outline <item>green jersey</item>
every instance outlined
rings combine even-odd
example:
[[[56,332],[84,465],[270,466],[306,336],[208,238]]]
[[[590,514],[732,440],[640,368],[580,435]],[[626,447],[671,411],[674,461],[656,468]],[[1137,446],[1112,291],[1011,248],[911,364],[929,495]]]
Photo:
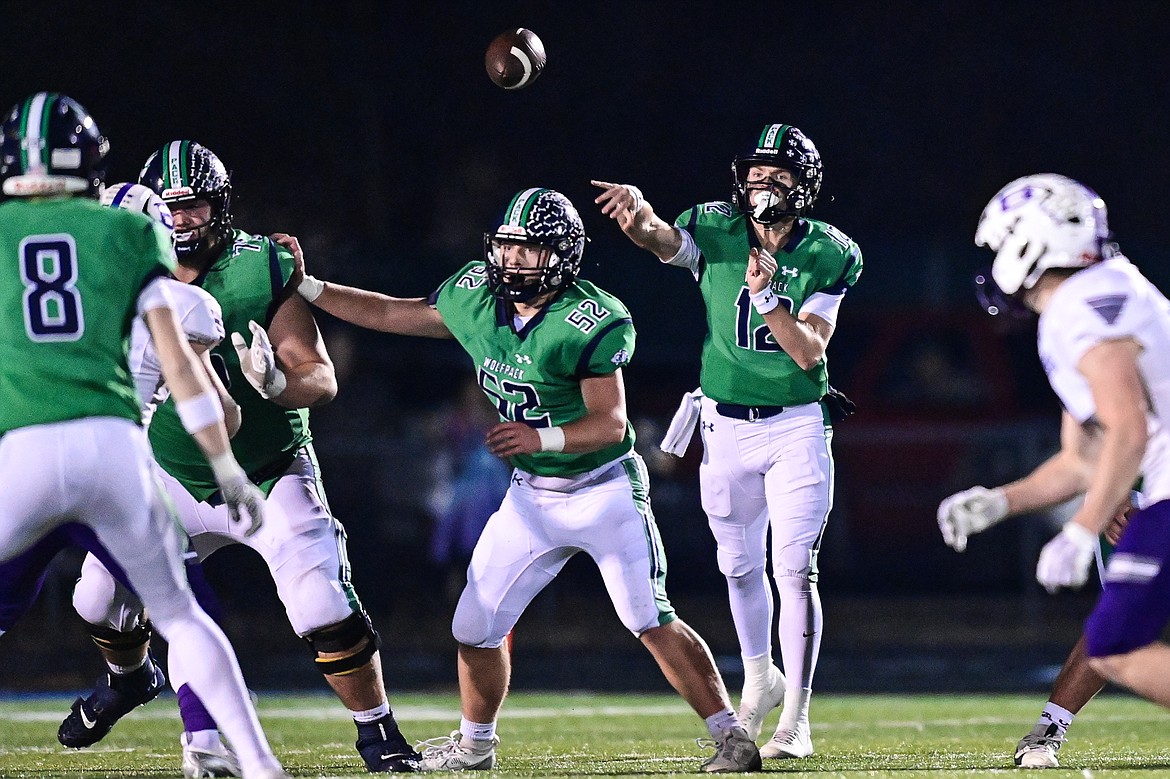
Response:
[[[162,227],[140,213],[102,207],[96,200],[80,197],[29,200],[12,198],[0,207],[0,434],[21,427],[89,417],[119,417],[141,422],[141,406],[127,363],[128,340],[140,292],[154,278],[170,274],[175,265],[169,237]]]
[[[286,296],[286,286],[294,268],[292,254],[266,237],[256,236],[237,230],[233,241],[195,282],[216,299],[222,308],[226,337],[212,352],[212,362],[221,362],[227,372],[229,393],[241,407],[243,425],[231,441],[233,451],[244,470],[267,491],[291,463],[297,451],[311,441],[308,409],[286,409],[261,397],[243,375],[229,334],[236,332],[251,344],[250,319],[268,327],[277,308]],[[211,470],[192,439],[185,431],[175,411],[172,398],[156,411],[149,427],[150,439],[157,461],[197,499],[204,500],[218,489]]]
[[[750,249],[759,245],[746,217],[728,202],[710,202],[693,207],[679,216],[674,225],[692,235],[700,253],[692,267],[706,305],[708,329],[702,351],[700,384],[705,395],[718,402],[752,406],[792,406],[818,401],[827,391],[827,364],[823,359],[806,372],[778,345],[763,319],[751,303],[745,277]],[[840,296],[856,282],[862,270],[862,254],[855,243],[835,227],[814,219],[797,219],[787,245],[775,254],[778,265],[771,287],[787,310],[795,315],[815,295]]]
[[[628,364],[634,350],[635,332],[628,310],[618,299],[588,282],[578,279],[518,330],[511,310],[488,291],[486,266],[482,261],[471,263],[447,280],[430,298],[444,322],[472,359],[479,385],[498,410],[501,420],[523,422],[534,428],[560,426],[581,419],[587,412],[580,387],[581,379],[609,375]],[[539,476],[570,476],[591,470],[631,452],[634,439],[632,426],[627,422],[624,440],[598,451],[586,453],[543,452],[511,458],[516,468]]]

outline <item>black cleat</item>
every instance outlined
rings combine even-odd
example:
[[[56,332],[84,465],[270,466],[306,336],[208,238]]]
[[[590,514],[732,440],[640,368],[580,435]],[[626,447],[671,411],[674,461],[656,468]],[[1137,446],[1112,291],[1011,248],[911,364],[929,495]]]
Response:
[[[107,735],[119,719],[136,707],[154,699],[166,686],[165,674],[148,653],[146,665],[126,676],[115,676],[109,673],[99,679],[94,691],[89,697],[76,699],[72,706],[70,714],[62,721],[57,734],[58,739],[65,747],[82,748],[95,744]]]
[[[390,773],[418,772],[420,756],[410,745],[401,733],[392,715],[388,715],[375,722],[357,724],[359,737],[355,745],[362,757],[370,773]]]

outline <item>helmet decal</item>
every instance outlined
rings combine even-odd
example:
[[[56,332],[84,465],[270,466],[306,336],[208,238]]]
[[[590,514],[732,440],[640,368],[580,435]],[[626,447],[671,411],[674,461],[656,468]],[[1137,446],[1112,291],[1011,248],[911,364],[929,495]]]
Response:
[[[76,193],[96,197],[104,179],[109,143],[101,134],[89,113],[79,103],[59,93],[37,92],[13,107],[0,126],[0,178],[4,195],[28,196]]]

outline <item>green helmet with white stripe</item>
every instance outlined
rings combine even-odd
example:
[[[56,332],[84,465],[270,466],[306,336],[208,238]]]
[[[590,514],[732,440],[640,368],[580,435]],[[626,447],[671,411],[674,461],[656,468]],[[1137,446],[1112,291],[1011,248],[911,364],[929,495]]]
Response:
[[[566,196],[553,190],[541,188],[532,188],[521,191],[513,197],[505,209],[501,222],[494,231],[485,234],[485,255],[489,290],[500,300],[524,303],[543,295],[563,289],[573,282],[580,271],[586,240],[583,223],[576,209]],[[504,244],[526,244],[543,248],[536,268],[505,267]]]
[[[39,91],[12,107],[0,128],[0,188],[5,196],[22,197],[80,194],[97,198],[104,180],[109,144],[87,111],[69,96]]]
[[[205,146],[191,140],[175,140],[167,143],[149,157],[139,175],[139,183],[149,187],[171,208],[191,206],[196,200],[205,200],[211,205],[211,215],[208,222],[195,229],[174,233],[175,250],[180,262],[190,263],[207,253],[218,253],[223,243],[230,240],[233,232],[231,206],[232,187],[229,173],[218,157]]]

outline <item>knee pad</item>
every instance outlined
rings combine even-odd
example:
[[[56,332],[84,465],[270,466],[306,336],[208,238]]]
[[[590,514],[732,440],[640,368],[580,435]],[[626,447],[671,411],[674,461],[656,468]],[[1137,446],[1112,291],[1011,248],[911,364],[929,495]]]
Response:
[[[468,606],[476,599],[467,597],[466,589],[456,608],[452,622],[452,635],[459,643],[476,648],[495,648],[502,644],[512,625],[501,631],[501,626],[496,625],[492,614],[486,611],[480,606]]]
[[[363,611],[354,613],[338,624],[312,632],[304,637],[313,653],[314,659],[320,672],[326,675],[343,675],[352,672],[365,665],[380,648],[380,637],[374,628],[367,614]],[[325,658],[319,657],[319,653],[346,653],[343,657]]]
[[[768,586],[764,578],[764,566],[761,565],[750,570],[738,575],[726,575],[728,586],[732,589],[738,591],[749,591],[757,589],[763,583],[764,586]]]
[[[784,577],[796,578],[816,582],[816,550],[799,544],[791,544],[776,551],[773,562],[774,576],[778,579]]]
[[[93,626],[103,626],[113,631],[127,633],[144,626],[146,622],[141,604],[133,593],[121,585],[100,564],[90,565],[83,565],[82,574],[75,586],[73,596],[74,609],[83,620]]]
[[[101,625],[87,623],[86,627],[93,642],[99,649],[118,652],[136,649],[148,644],[152,635],[152,630],[149,621],[143,621],[131,630],[123,632]]]

